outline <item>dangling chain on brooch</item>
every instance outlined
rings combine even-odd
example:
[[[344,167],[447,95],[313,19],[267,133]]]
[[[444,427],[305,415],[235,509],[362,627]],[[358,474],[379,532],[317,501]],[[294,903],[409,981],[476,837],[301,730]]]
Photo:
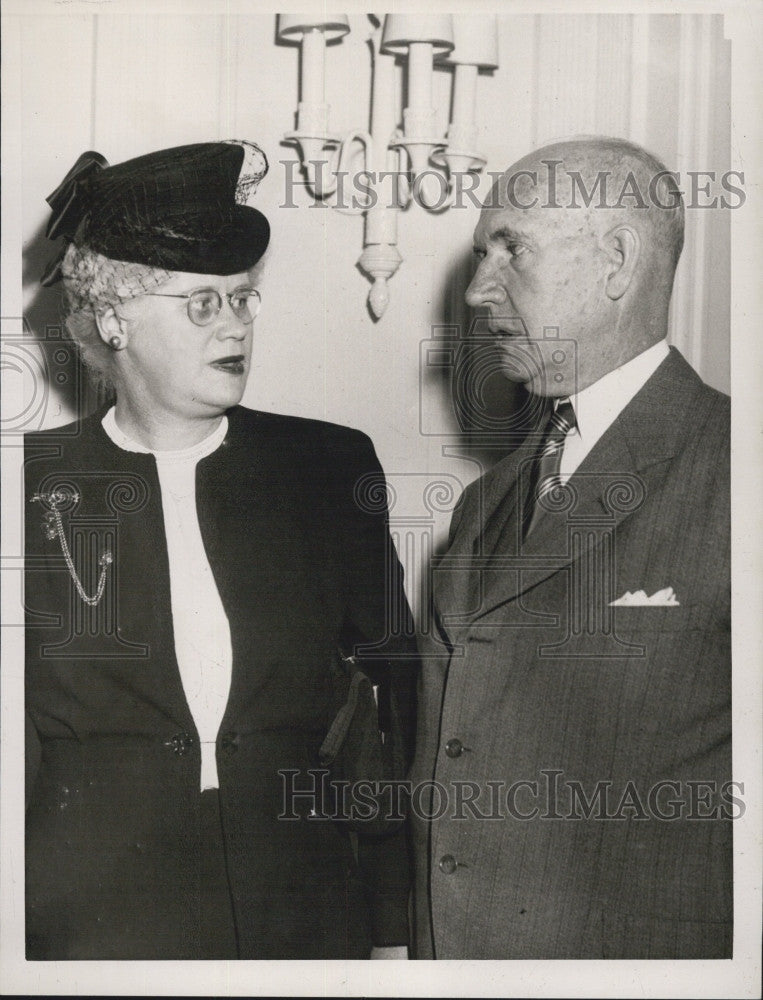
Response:
[[[87,594],[78,576],[65,535],[59,505],[69,501],[77,503],[81,497],[77,492],[54,491],[34,493],[30,501],[47,504],[50,509],[44,514],[43,523],[46,536],[50,541],[58,536],[65,562],[80,597],[89,606],[94,607],[98,605],[104,593],[108,567],[113,561],[113,553],[109,550],[104,551],[97,562],[101,568],[96,593],[92,596]]]

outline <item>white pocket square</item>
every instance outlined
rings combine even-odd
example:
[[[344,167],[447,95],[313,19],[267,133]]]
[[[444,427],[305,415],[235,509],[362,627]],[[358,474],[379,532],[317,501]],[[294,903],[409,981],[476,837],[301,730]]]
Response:
[[[610,602],[609,606],[679,606],[679,602],[672,587],[667,587],[655,592],[650,598],[642,589],[635,592],[626,591],[624,595],[614,601]]]

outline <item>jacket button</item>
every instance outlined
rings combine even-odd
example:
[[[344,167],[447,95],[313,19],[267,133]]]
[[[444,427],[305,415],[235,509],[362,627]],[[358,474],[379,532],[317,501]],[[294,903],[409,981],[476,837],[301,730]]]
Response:
[[[442,856],[439,862],[439,867],[442,872],[449,875],[454,873],[458,867],[458,863],[453,855],[447,854]]]
[[[453,738],[448,741],[445,747],[446,755],[451,758],[456,758],[461,756],[466,749],[458,738]]]
[[[237,751],[238,747],[239,737],[237,733],[233,732],[227,732],[221,736],[221,749],[228,755],[232,755]]]
[[[163,745],[179,756],[184,755],[190,748],[193,744],[193,736],[185,731],[174,735],[164,741]]]

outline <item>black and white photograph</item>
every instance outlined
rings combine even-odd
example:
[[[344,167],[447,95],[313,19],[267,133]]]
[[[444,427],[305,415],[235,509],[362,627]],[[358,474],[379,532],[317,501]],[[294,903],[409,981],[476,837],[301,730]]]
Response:
[[[759,317],[761,10],[754,2],[427,3],[409,11],[328,13],[320,4],[271,11],[243,0],[2,0],[2,17],[2,670],[0,674],[0,988],[2,995],[672,997],[759,997],[763,882],[761,430]]]

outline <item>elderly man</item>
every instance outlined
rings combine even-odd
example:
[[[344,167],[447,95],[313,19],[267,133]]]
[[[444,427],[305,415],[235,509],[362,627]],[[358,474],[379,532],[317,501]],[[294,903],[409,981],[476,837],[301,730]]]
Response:
[[[434,569],[434,623],[426,642],[413,802],[416,815],[418,956],[449,959],[730,958],[732,951],[731,821],[744,807],[730,772],[729,399],[705,384],[666,339],[670,294],[683,240],[683,207],[677,185],[661,163],[636,145],[616,139],[583,139],[546,147],[521,160],[496,182],[475,231],[476,272],[466,295],[469,305],[486,309],[505,375],[526,384],[535,428],[524,444],[466,489],[453,514],[448,551]]]

